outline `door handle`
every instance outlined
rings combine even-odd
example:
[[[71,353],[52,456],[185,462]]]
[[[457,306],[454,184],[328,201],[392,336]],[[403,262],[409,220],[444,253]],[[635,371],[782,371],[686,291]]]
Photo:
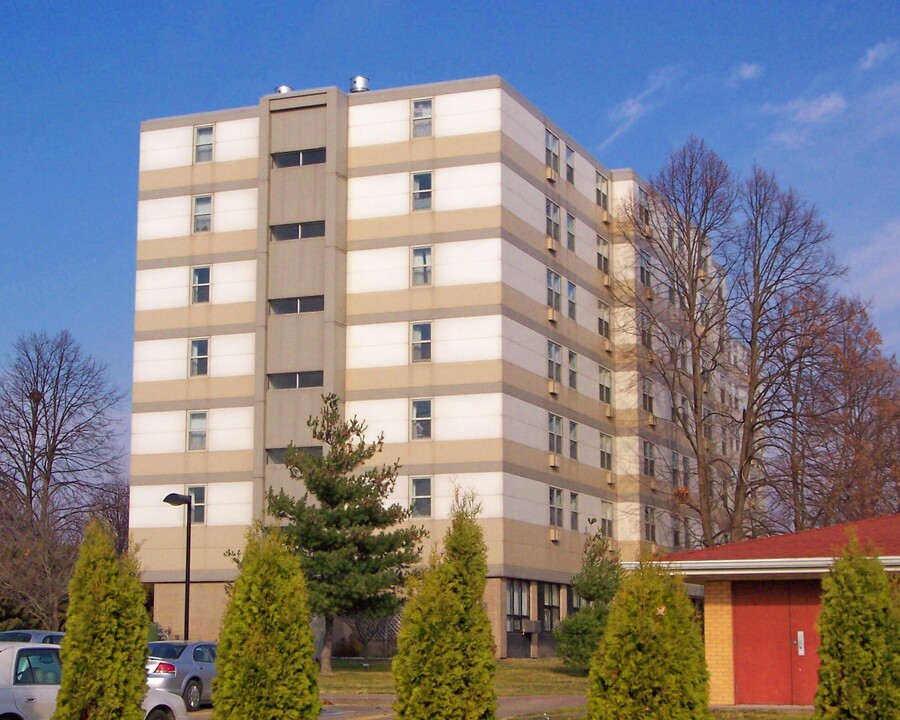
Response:
[[[25,700],[26,703],[34,703],[36,702],[36,698],[34,697],[26,697]]]
[[[797,642],[796,640],[798,656],[805,656],[805,638],[804,631],[798,631],[797,634]]]

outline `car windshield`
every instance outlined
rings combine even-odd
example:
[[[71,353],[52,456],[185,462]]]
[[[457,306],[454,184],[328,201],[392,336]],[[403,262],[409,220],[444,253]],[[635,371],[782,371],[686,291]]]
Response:
[[[171,660],[178,659],[184,651],[186,646],[182,644],[163,642],[154,642],[149,644],[149,655],[152,657]]]

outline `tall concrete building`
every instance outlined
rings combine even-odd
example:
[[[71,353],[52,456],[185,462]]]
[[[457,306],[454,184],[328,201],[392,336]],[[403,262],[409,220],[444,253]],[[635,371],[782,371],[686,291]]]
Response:
[[[670,507],[669,474],[691,463],[670,422],[670,410],[642,371],[633,307],[614,298],[612,286],[636,291],[645,269],[618,227],[621,202],[642,197],[642,182],[631,170],[610,170],[499,77],[373,91],[343,92],[335,88],[278,91],[245,108],[147,121],[141,126],[131,473],[131,529],[140,547],[145,582],[153,586],[155,620],[177,632],[182,623],[185,510],[162,503],[168,492],[192,494],[192,637],[215,637],[235,564],[224,553],[241,547],[249,525],[264,514],[267,488],[292,487],[283,459],[286,446],[314,447],[306,419],[320,411],[322,393],[333,392],[386,443],[381,460],[402,464],[393,500],[408,504],[436,542],[446,527],[455,487],[477,493],[489,557],[486,599],[501,658],[552,650],[551,629],[579,602],[568,583],[580,564],[585,529],[591,517],[628,559],[646,545],[682,546],[685,531]]]

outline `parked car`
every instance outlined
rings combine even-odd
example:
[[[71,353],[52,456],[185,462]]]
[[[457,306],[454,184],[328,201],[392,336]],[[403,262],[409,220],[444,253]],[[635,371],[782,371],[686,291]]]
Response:
[[[55,711],[62,672],[58,646],[39,643],[6,643],[0,643],[0,718],[11,720],[50,720]],[[187,720],[187,712],[182,699],[175,694],[149,688],[141,706],[145,714],[145,720]]]
[[[55,644],[59,645],[65,633],[53,631],[25,629],[23,630],[12,630],[0,632],[0,642],[36,643]]]
[[[181,695],[189,712],[199,709],[201,704],[211,702],[212,682],[216,675],[215,662],[218,650],[213,642],[158,641],[149,643],[149,655],[146,665],[149,686]]]

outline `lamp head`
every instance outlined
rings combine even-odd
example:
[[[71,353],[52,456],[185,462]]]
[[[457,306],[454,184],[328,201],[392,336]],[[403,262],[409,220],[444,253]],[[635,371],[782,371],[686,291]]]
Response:
[[[170,493],[164,498],[164,502],[172,506],[176,506],[191,505],[191,497],[188,495],[176,493]]]

